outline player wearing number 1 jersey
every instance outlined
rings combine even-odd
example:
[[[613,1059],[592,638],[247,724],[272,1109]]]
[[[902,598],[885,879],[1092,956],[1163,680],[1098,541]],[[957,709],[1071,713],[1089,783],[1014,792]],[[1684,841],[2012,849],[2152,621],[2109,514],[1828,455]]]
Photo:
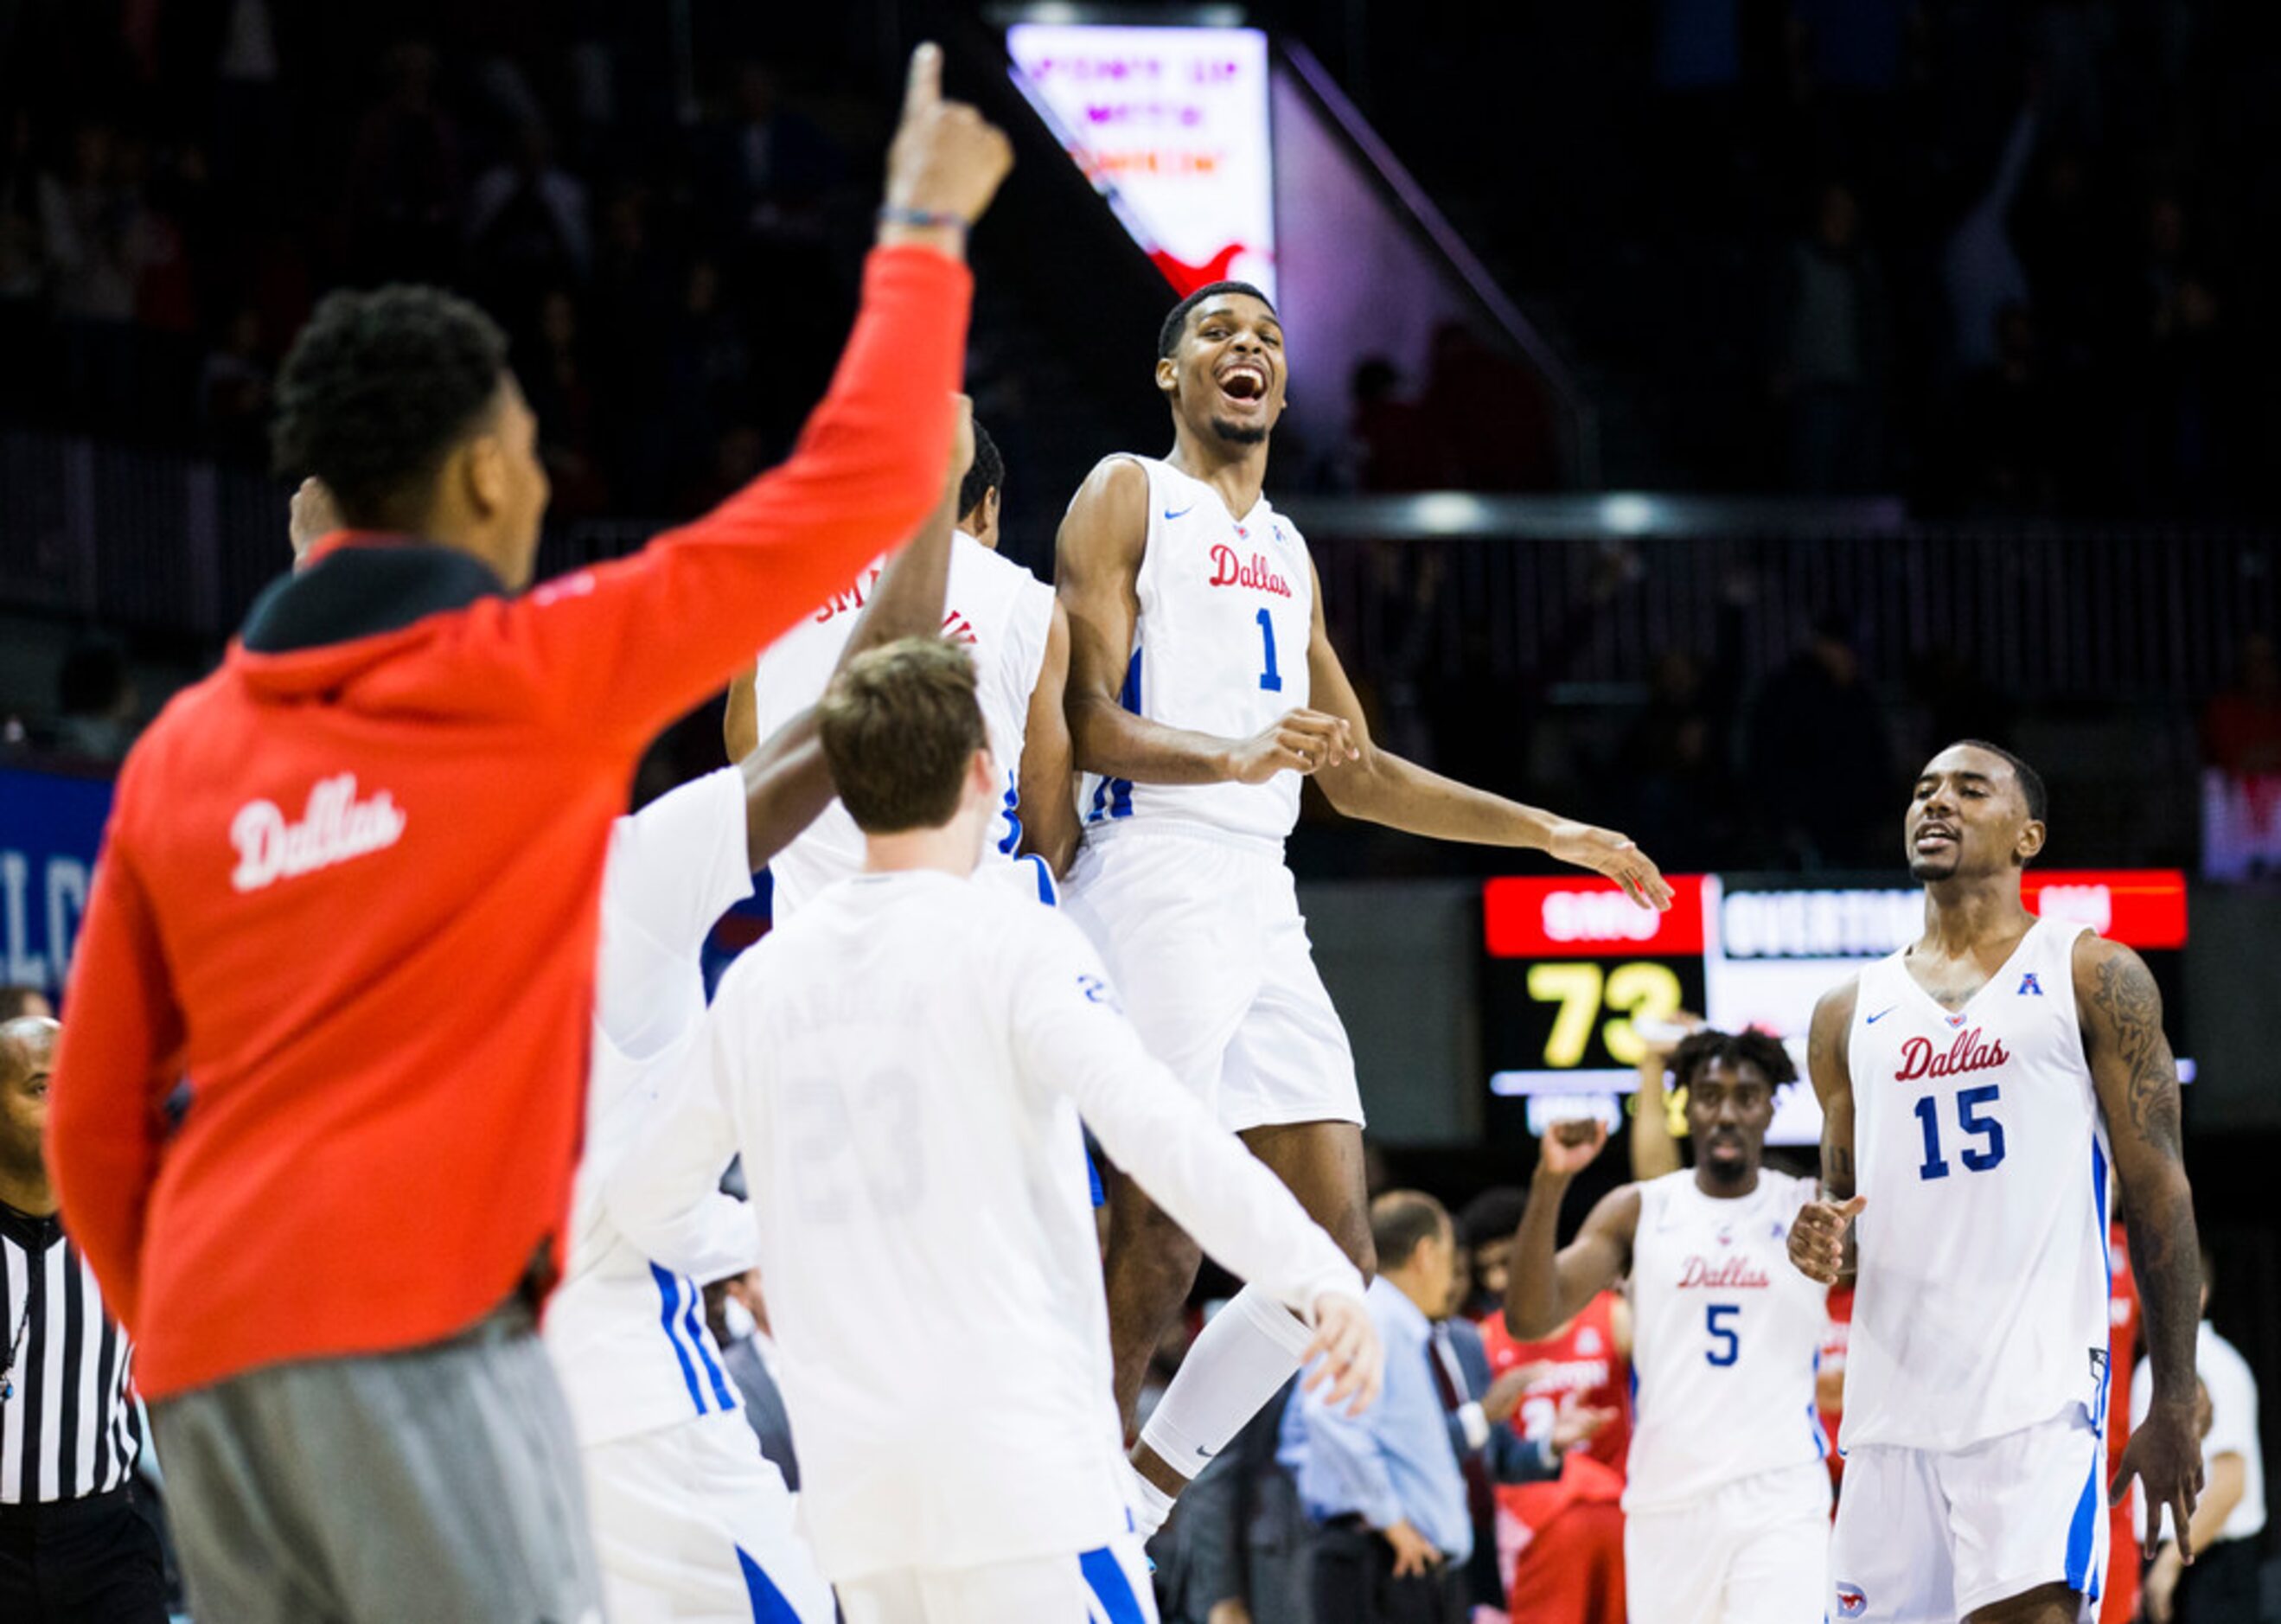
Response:
[[[1078,768],[1093,776],[1065,904],[1103,955],[1149,1048],[1273,1170],[1359,1264],[1370,1264],[1358,1096],[1349,1044],[1314,965],[1281,845],[1297,816],[1300,777],[1313,773],[1339,812],[1436,838],[1535,848],[1616,878],[1643,905],[1667,907],[1669,893],[1654,864],[1621,835],[1555,817],[1431,774],[1377,747],[1326,630],[1317,577],[1303,536],[1264,499],[1269,436],[1285,404],[1283,330],[1267,298],[1249,285],[1221,282],[1181,299],[1160,330],[1155,383],[1173,416],[1174,447],[1164,460],[1116,455],[1099,465],[1073,499],[1059,536],[1057,586],[1071,627],[1068,715]],[[1295,1319],[1261,1293],[1248,1288],[1203,1332],[1151,1420],[1136,1456],[1148,1522],[1162,1522],[1175,1494],[1288,1379],[1307,1336]],[[1129,1426],[1148,1359],[1197,1271],[1196,1246],[1126,1179],[1113,1183],[1108,1272],[1118,1399]]]
[[[2074,1624],[2098,1603],[2106,1544],[2104,1432],[2110,1385],[2107,1197],[2110,1164],[2120,1182],[2144,1307],[2156,1402],[2122,1453],[2113,1489],[2140,1479],[2151,1510],[2171,1504],[2184,1527],[2201,1483],[2193,1411],[2200,1269],[2191,1193],[2181,1159],[2178,1086],[2153,980],[2136,954],[2079,927],[2036,917],[2022,901],[2022,872],[2045,846],[2045,789],[2032,769],[2006,750],[1969,740],[1941,751],[1919,775],[1906,822],[1906,853],[1927,898],[1924,936],[1822,998],[1811,1023],[1808,1063],[1824,1114],[1823,1198],[1803,1208],[1790,1234],[1791,1259],[1819,1281],[1858,1269],[1841,1441],[1848,1463],[1832,1551],[1831,1618],[1905,1624]]]
[[[1571,1245],[1554,1252],[1558,1210],[1570,1181],[1605,1145],[1606,1129],[1596,1122],[1547,1132],[1512,1257],[1504,1322],[1515,1335],[1543,1336],[1628,1272],[1634,1297],[1634,1420],[1624,1497],[1625,1583],[1630,1617],[1666,1624],[1817,1624],[1825,1611],[1829,1488],[1813,1383],[1826,1319],[1825,1291],[1787,1265],[1786,1240],[1796,1213],[1814,1195],[1811,1184],[1760,1165],[1776,1088],[1796,1074],[1780,1043],[1761,1034],[1703,1031],[1686,1039],[1671,1056],[1699,1155],[1697,1167],[1620,1187],[1598,1202]]]

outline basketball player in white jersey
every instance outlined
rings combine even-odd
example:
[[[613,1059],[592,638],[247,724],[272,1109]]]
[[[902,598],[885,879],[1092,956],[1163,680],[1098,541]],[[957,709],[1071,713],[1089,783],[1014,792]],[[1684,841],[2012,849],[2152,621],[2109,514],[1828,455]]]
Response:
[[[975,877],[1002,794],[966,653],[939,638],[914,638],[853,661],[818,707],[821,738],[845,807],[866,836],[865,870],[818,896],[730,970],[709,1020],[716,1123],[646,1142],[612,1195],[638,1233],[675,1218],[674,1189],[733,1141],[751,1181],[784,1390],[801,1457],[803,1520],[852,1624],[1138,1624],[1156,1617],[1131,1514],[1079,1117],[1227,1264],[1304,1321],[1336,1401],[1367,1404],[1383,1369],[1357,1270],[1281,1187],[1148,1056],[1080,932],[1060,915]],[[921,1326],[921,1354],[883,1325]]]
[[[590,1506],[610,1617],[620,1624],[708,1620],[831,1624],[834,1600],[802,1536],[779,1470],[762,1455],[704,1317],[701,1286],[753,1266],[754,1223],[744,1204],[717,1190],[726,1156],[693,1175],[687,1221],[635,1245],[611,1218],[606,1184],[644,1125],[678,1102],[682,1072],[702,1064],[703,941],[721,913],[752,893],[752,876],[815,817],[833,793],[811,715],[801,715],[736,766],[682,785],[615,824],[605,870],[584,1154],[575,1190],[568,1269],[543,1326],[582,1445]],[[956,490],[972,449],[962,425],[942,501],[916,539],[885,568],[846,647],[855,653],[939,623]]]
[[[1547,1336],[1602,1291],[1631,1279],[1635,1419],[1624,1492],[1626,1603],[1631,1618],[1662,1624],[1820,1624],[1827,1604],[1829,1483],[1813,1383],[1826,1320],[1826,1291],[1787,1264],[1787,1238],[1797,1211],[1815,1195],[1812,1183],[1761,1165],[1775,1089],[1796,1076],[1782,1044],[1756,1032],[1697,1031],[1670,1056],[1698,1154],[1697,1167],[1620,1187],[1597,1202],[1572,1243],[1554,1251],[1560,1205],[1571,1181],[1605,1146],[1605,1126],[1581,1123],[1547,1132],[1510,1259],[1504,1321],[1517,1338]]]
[[[1840,1442],[1848,1461],[1832,1552],[1830,1618],[1908,1624],[2070,1624],[2093,1609],[2106,1564],[2102,1471],[2108,1388],[2107,1172],[2118,1174],[2144,1308],[2154,1402],[2123,1452],[2112,1497],[2139,1479],[2151,1507],[2171,1506],[2186,1527],[2202,1480],[2193,1414],[2200,1271],[2191,1192],[2181,1157],[2179,1088],[2154,980],[2136,954],[2080,926],[2037,918],[2022,903],[2022,872],[2045,844],[2045,791],[2031,767],[1999,747],[1970,740],[1945,748],[1919,775],[1905,824],[1905,851],[1927,898],[1924,936],[1821,999],[1809,1030],[1809,1071],[1825,1115],[1821,1198],[1802,1209],[1789,1246],[1798,1267],[1821,1282],[1858,1269]]]
[[[978,423],[973,461],[961,489],[941,631],[973,653],[979,677],[979,695],[1000,777],[1001,807],[985,861],[1021,865],[1017,873],[994,867],[990,873],[1049,902],[1076,843],[1078,830],[1068,731],[1062,702],[1069,658],[1069,623],[1051,588],[995,551],[1005,468],[998,450]],[[880,573],[877,565],[761,655],[754,677],[735,685],[725,725],[732,760],[816,702],[844,652],[856,614]],[[827,885],[859,871],[864,860],[862,834],[836,800],[771,863],[773,918],[781,924]]]
[[[1669,893],[1654,864],[1627,839],[1451,782],[1376,747],[1326,631],[1305,540],[1264,498],[1269,436],[1285,405],[1286,368],[1281,327],[1267,298],[1248,284],[1219,282],[1180,300],[1162,328],[1155,379],[1174,420],[1170,457],[1114,456],[1099,464],[1074,498],[1058,537],[1058,589],[1071,623],[1070,724],[1079,769],[1094,777],[1065,904],[1105,957],[1148,1045],[1285,1183],[1367,1272],[1371,1263],[1358,1094],[1349,1043],[1316,970],[1282,849],[1309,773],[1341,813],[1434,838],[1539,849],[1615,878],[1643,906],[1667,907]],[[1307,1334],[1260,1291],[1245,1291],[1211,1322],[1192,1349],[1135,1450],[1148,1531],[1162,1522],[1179,1490],[1288,1379]],[[1148,1357],[1192,1285],[1199,1253],[1178,1226],[1123,1179],[1113,1184],[1108,1274],[1121,1409],[1130,1425]]]

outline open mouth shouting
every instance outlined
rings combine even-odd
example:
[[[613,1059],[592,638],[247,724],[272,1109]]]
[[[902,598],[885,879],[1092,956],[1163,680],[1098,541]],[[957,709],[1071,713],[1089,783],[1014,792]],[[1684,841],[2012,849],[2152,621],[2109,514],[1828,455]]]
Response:
[[[1244,358],[1231,361],[1218,372],[1216,378],[1225,404],[1243,411],[1256,411],[1264,405],[1272,385],[1271,375],[1265,364],[1255,359]]]

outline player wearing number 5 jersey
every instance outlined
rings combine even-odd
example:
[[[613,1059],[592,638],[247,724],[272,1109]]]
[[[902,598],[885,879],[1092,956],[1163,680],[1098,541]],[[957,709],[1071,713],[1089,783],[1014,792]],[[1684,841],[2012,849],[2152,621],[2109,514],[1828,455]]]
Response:
[[[1058,537],[1057,587],[1071,628],[1067,709],[1077,767],[1089,775],[1084,839],[1068,881],[1066,906],[1104,957],[1149,1048],[1272,1169],[1360,1264],[1371,1264],[1357,1092],[1349,1044],[1314,964],[1281,846],[1297,816],[1300,777],[1313,773],[1339,812],[1436,838],[1540,849],[1616,878],[1643,905],[1667,907],[1669,893],[1653,863],[1620,834],[1560,819],[1435,776],[1376,747],[1325,628],[1318,581],[1303,536],[1264,499],[1268,437],[1285,405],[1283,330],[1266,297],[1247,284],[1221,282],[1195,290],[1174,307],[1160,331],[1155,383],[1173,416],[1174,448],[1164,460],[1117,455],[1100,463],[1073,499]],[[1288,1379],[1306,1335],[1289,1314],[1249,1289],[1205,1329],[1156,1412],[1136,1455],[1148,1524],[1160,1523],[1179,1490]],[[1121,1178],[1113,1182],[1108,1276],[1119,1402],[1129,1427],[1147,1361],[1195,1276],[1195,1243]]]
[[[2045,788],[2032,769],[2006,750],[1969,740],[1941,751],[1919,775],[1906,822],[1906,852],[1927,897],[1923,938],[1823,997],[1811,1024],[1809,1069],[1825,1115],[1822,1199],[1805,1207],[1791,1232],[1790,1257],[1818,1281],[1858,1270],[1841,1439],[1848,1464],[1832,1552],[1831,1618],[1906,1624],[2073,1624],[2096,1606],[2105,1563],[2104,1433],[2110,1393],[2107,1198],[2109,1165],[2119,1178],[2145,1309],[2155,1405],[2122,1454],[2114,1490],[2141,1479],[2150,1506],[2174,1505],[2184,1526],[2201,1484],[2192,1408],[2200,1270],[2191,1193],[2181,1159],[2178,1086],[2153,980],[2137,955],[2078,927],[2036,918],[2022,901],[2022,872],[2045,846]]]
[[[1664,1624],[1817,1624],[1825,1611],[1829,1488],[1813,1382],[1826,1319],[1825,1291],[1786,1264],[1786,1238],[1812,1185],[1760,1165],[1776,1088],[1796,1074],[1780,1043],[1761,1034],[1700,1032],[1684,1040],[1671,1057],[1700,1158],[1695,1168],[1620,1187],[1599,1201],[1570,1245],[1555,1252],[1558,1211],[1570,1181],[1604,1146],[1607,1130],[1597,1123],[1566,1125],[1547,1132],[1511,1261],[1504,1322],[1516,1336],[1543,1336],[1628,1272],[1634,1295],[1634,1427],[1624,1497],[1625,1583],[1630,1618]]]

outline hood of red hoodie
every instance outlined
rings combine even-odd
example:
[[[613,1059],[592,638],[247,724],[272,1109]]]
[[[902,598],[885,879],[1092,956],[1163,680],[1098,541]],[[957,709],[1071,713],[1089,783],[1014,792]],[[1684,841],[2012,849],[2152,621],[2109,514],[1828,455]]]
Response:
[[[339,691],[439,636],[449,615],[489,598],[505,598],[507,590],[490,567],[469,554],[413,537],[358,536],[329,544],[303,568],[275,581],[259,597],[225,655],[225,667],[258,698],[285,701]]]

